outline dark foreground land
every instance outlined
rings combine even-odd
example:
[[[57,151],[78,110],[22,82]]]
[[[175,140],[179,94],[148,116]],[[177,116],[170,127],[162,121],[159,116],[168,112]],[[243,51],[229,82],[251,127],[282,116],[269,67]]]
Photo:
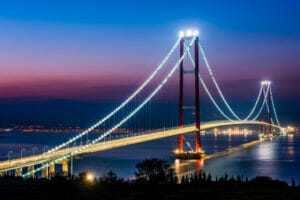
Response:
[[[291,187],[285,182],[274,180],[268,177],[259,177],[249,180],[247,178],[239,177],[233,178],[226,175],[213,180],[211,176],[203,172],[196,173],[182,178],[179,184],[177,178],[173,171],[165,161],[154,159],[144,161],[137,165],[137,169],[136,178],[131,180],[125,180],[116,176],[112,171],[106,175],[98,179],[92,177],[87,173],[81,173],[78,177],[55,175],[51,180],[41,179],[24,179],[19,177],[7,176],[0,177],[0,199],[49,199],[53,200],[58,199],[66,200],[71,199],[133,199],[150,199],[154,200],[163,199],[199,199],[203,200],[210,199],[265,199],[275,200],[280,199],[300,199],[300,186],[296,186],[294,180]]]

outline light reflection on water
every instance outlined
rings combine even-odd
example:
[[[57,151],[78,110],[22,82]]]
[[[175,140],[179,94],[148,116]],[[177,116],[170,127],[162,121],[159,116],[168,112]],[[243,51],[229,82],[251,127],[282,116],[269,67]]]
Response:
[[[233,176],[240,175],[251,178],[258,175],[263,176],[271,176],[271,177],[290,181],[293,176],[296,180],[300,181],[300,173],[298,169],[300,166],[300,135],[289,136],[281,136],[270,142],[265,142],[232,154],[212,160],[188,160],[190,161],[175,160],[171,152],[177,147],[177,137],[172,137],[150,142],[144,143],[84,156],[82,159],[74,160],[74,172],[79,173],[83,171],[89,171],[98,176],[102,175],[110,170],[114,171],[119,175],[126,178],[134,176],[135,168],[136,164],[146,158],[156,158],[168,160],[174,166],[175,170],[178,174],[183,174],[192,173],[198,170],[203,170],[209,173],[213,176],[221,176],[226,173]],[[43,152],[46,145],[50,147],[72,136],[67,134],[42,134],[17,133],[10,136],[0,138],[0,156],[1,160],[6,160],[8,152],[12,151],[19,156],[22,148],[24,157],[26,153],[31,153],[30,149],[36,149]],[[257,135],[228,135],[206,134],[202,136],[202,145],[207,154],[211,154],[225,150],[253,140],[257,140]],[[194,143],[194,134],[185,135],[187,141],[193,145]]]
[[[275,147],[276,143],[275,144],[270,142],[267,142],[263,145],[258,145],[256,152],[255,150],[256,155],[253,155],[258,158],[256,159],[263,160],[271,160],[275,159],[274,149],[274,145]]]

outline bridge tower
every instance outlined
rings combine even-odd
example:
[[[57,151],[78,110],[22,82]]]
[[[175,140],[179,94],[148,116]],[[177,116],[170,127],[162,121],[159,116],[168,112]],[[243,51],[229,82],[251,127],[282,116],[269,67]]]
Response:
[[[264,104],[263,106],[264,102],[264,98],[265,94],[264,93],[264,89],[262,90],[262,94],[261,101],[262,105],[261,118],[261,122],[264,122]],[[262,137],[264,134],[264,127],[265,126],[261,125],[260,136]],[[263,85],[264,87],[264,82],[262,83]]]
[[[184,79],[184,75],[188,73],[192,73],[194,74],[195,94],[195,106],[193,107],[195,110],[195,127],[197,130],[195,133],[195,152],[191,153],[187,153],[183,152],[183,134],[178,135],[178,148],[176,152],[175,153],[176,157],[181,158],[200,158],[204,156],[205,155],[202,151],[201,145],[200,130],[200,107],[199,84],[199,51],[198,42],[198,38],[197,34],[195,39],[194,46],[194,58],[195,66],[194,71],[184,71],[183,62],[183,60],[180,64],[179,73],[179,128],[183,128],[183,113],[184,105],[183,107]],[[193,32],[189,30],[185,33],[183,33],[181,38],[180,45],[180,57],[182,57],[184,53],[184,45],[185,39],[189,39],[193,37],[191,36],[196,36],[192,33]]]
[[[273,135],[272,134],[272,128],[271,113],[271,90],[270,92],[271,88],[272,87],[269,87],[268,96],[268,109],[269,107],[268,112],[268,121],[270,125],[269,128],[269,136]],[[270,85],[270,82],[269,83]]]
[[[261,100],[262,104],[261,119],[262,122],[264,122],[264,106],[266,105],[262,105],[267,102],[264,102],[265,96],[265,91],[268,95],[266,101],[268,101],[267,106],[268,115],[269,131],[269,136],[273,135],[272,134],[272,130],[271,111],[271,91],[270,93],[271,88],[270,86],[271,82],[269,81],[262,81],[262,86],[267,88],[266,92],[263,87],[262,93],[262,97]],[[261,138],[264,134],[264,125],[261,125]]]

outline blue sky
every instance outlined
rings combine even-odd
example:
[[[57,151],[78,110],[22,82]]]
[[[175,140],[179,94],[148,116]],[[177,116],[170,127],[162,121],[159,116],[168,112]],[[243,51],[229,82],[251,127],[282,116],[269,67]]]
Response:
[[[222,83],[226,95],[234,95],[241,99],[251,97],[256,94],[257,88],[253,87],[263,79],[270,79],[274,84],[274,89],[285,100],[299,98],[298,75],[300,71],[299,60],[300,47],[299,1],[164,1],[64,1],[16,1],[12,0],[0,2],[0,68],[2,72],[0,76],[0,98],[31,96],[44,96],[56,98],[82,99],[83,95],[88,100],[102,100],[97,94],[101,93],[101,87],[95,90],[95,85],[104,86],[110,90],[118,90],[125,79],[128,85],[121,88],[120,94],[126,95],[127,91],[139,84],[154,68],[158,64],[177,38],[179,30],[187,28],[197,28],[200,32],[200,39],[207,53],[208,58],[214,69],[216,76]],[[238,84],[242,85],[232,93],[231,87]],[[242,92],[246,88],[250,93]],[[72,96],[75,92],[79,96]],[[114,96],[106,99],[118,98]],[[61,87],[57,90],[58,83]]]

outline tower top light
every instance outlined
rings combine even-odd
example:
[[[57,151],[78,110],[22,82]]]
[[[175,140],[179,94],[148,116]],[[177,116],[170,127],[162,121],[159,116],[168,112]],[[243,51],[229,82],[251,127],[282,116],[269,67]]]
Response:
[[[270,85],[272,83],[270,81],[264,80],[266,81],[262,81],[261,84],[264,85]]]
[[[198,36],[199,35],[199,31],[197,30],[187,29],[189,30],[181,31],[179,33],[179,37],[181,38],[185,37],[186,38],[190,38],[194,36]]]

